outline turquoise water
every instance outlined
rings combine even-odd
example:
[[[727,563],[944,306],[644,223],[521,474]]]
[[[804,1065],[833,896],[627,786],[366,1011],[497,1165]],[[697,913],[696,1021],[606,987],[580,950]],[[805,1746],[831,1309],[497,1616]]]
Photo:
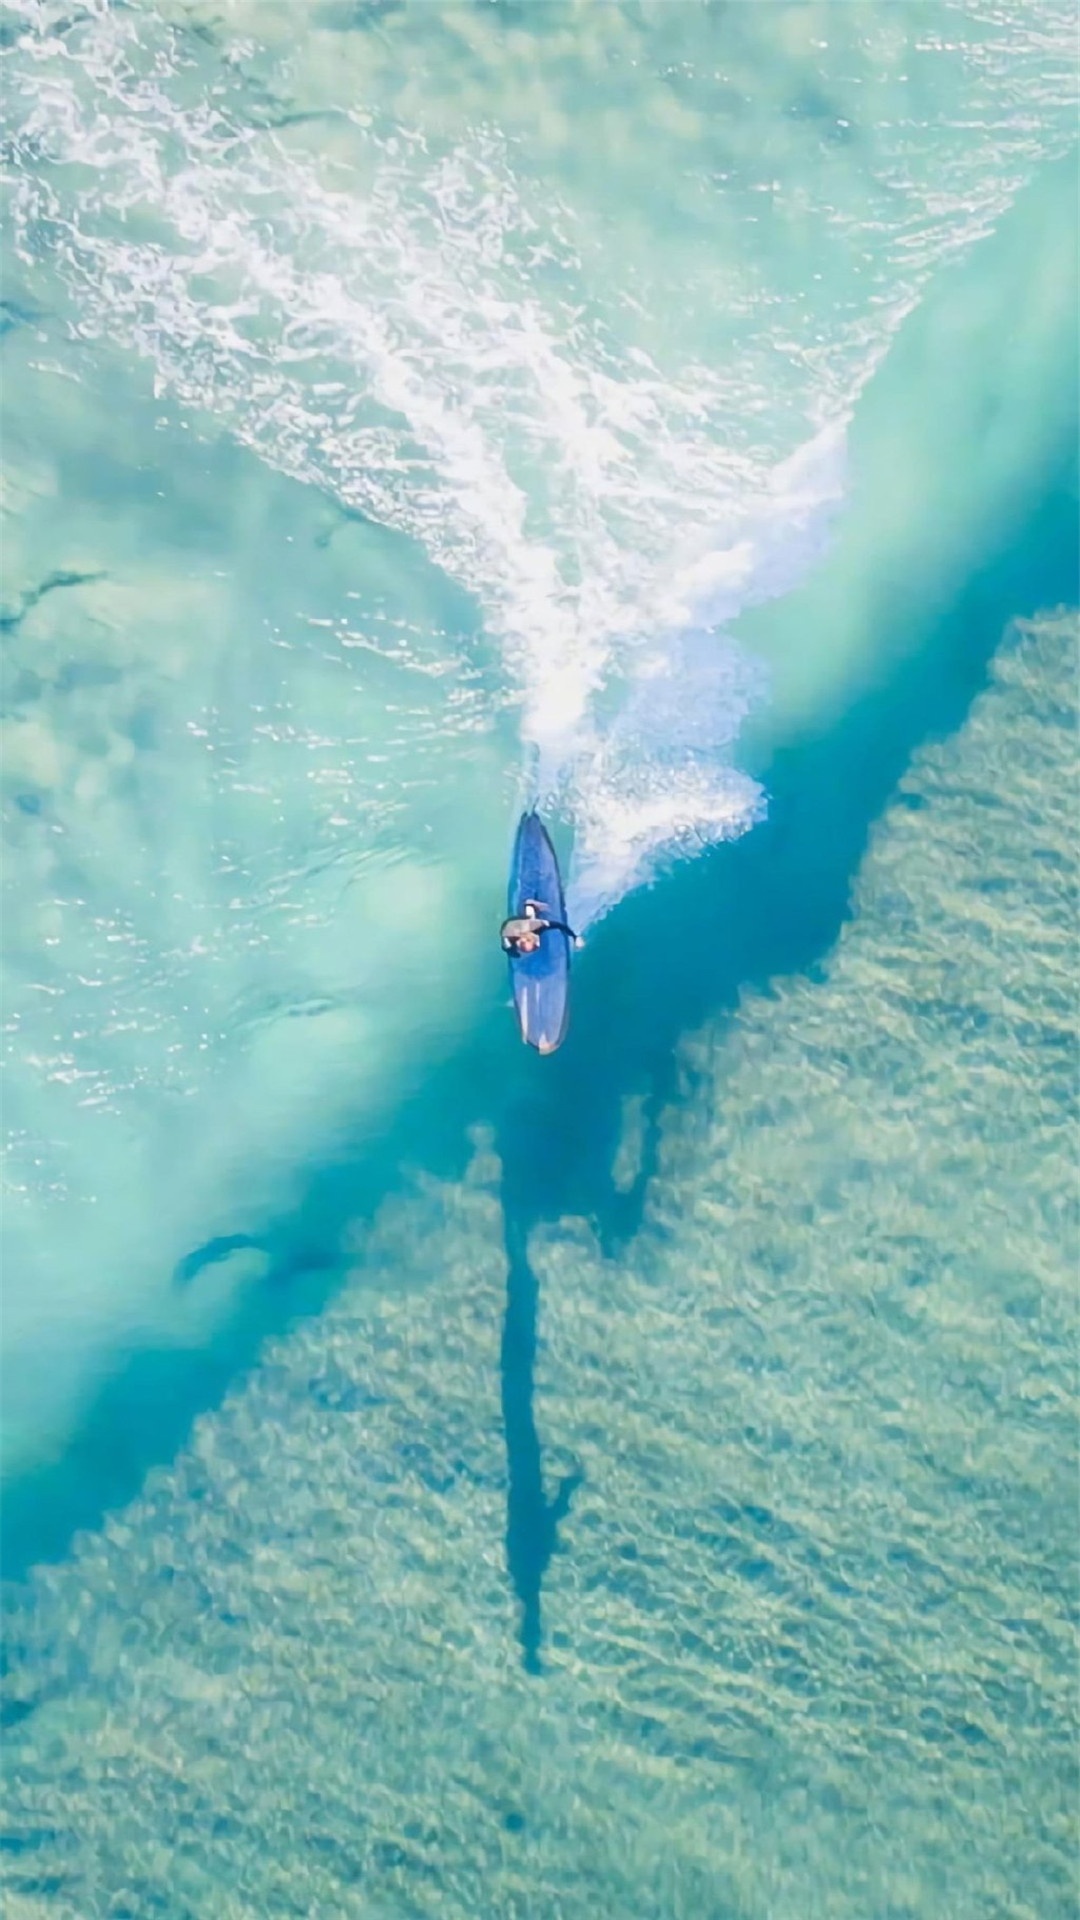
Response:
[[[1075,1910],[1077,215],[1074,10],[1064,6],[370,5],[7,3],[4,16],[3,618],[5,1894],[12,1915],[695,1916],[1065,1915]],[[582,925],[570,1039],[549,1062],[517,1047],[496,940],[515,811],[535,794],[553,823]]]

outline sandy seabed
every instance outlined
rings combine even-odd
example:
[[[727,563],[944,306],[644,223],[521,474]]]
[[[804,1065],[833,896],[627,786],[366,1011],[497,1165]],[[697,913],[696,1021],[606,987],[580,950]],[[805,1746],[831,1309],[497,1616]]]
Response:
[[[419,1181],[358,1234],[354,1277],[325,1314],[269,1347],[252,1377],[197,1427],[190,1448],[62,1566],[36,1573],[12,1612],[4,1806],[6,1909],[12,1920],[354,1914],[367,1920],[747,1916],[1063,1917],[1072,1911],[1076,1794],[1072,1626],[1076,1602],[1075,619],[1064,614],[1013,628],[961,736],[922,751],[872,840],[850,922],[820,979],[787,981],[682,1043],[683,1095],[662,1117],[659,1160],[639,1232],[617,1260],[605,1259],[587,1222],[567,1219],[536,1234],[529,1254],[542,1291],[536,1398],[549,1478],[581,1473],[544,1586],[544,1671],[524,1672],[504,1551],[506,1474],[497,1377],[505,1272],[497,1154],[481,1129],[464,1182]],[[639,1114],[630,1100],[616,1178],[633,1162]]]

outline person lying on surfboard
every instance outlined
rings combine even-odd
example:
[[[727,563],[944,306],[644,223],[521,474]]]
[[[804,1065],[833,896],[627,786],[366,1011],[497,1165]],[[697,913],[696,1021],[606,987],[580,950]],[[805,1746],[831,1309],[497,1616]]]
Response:
[[[542,934],[548,931],[562,932],[577,946],[582,946],[582,941],[564,921],[545,917],[547,910],[543,902],[527,899],[524,903],[524,916],[506,919],[499,930],[503,950],[514,957],[524,957],[539,950]]]
[[[500,927],[500,943],[507,959],[514,1005],[522,1040],[541,1054],[550,1055],[560,1047],[568,1030],[571,953],[581,942],[567,922],[565,896],[554,847],[534,806],[521,814],[514,840],[506,898],[506,918]]]

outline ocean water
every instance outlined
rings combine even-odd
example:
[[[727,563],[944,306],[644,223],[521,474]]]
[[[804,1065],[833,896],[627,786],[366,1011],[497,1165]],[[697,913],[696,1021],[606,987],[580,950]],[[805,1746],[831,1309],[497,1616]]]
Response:
[[[12,1916],[663,1916],[1066,1916],[1077,1898],[1076,1146],[1077,208],[1075,9],[1058,4],[536,5],[6,0],[0,30],[5,116],[2,437],[4,968],[3,1441],[5,1904]],[[495,935],[515,812],[532,797],[552,820],[582,927],[570,1039],[549,1062],[517,1047]]]

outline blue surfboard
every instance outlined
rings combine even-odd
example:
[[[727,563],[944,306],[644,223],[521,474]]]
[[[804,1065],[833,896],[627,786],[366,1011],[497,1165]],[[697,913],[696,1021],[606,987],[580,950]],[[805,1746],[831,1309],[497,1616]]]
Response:
[[[569,1011],[570,941],[564,932],[553,927],[542,934],[538,949],[531,954],[511,955],[509,961],[515,1007],[523,1040],[543,1054],[552,1054],[561,1044],[567,1031]],[[523,813],[515,837],[508,890],[508,917],[524,916],[526,901],[538,902],[542,915],[565,922],[565,900],[557,859],[548,835],[535,810]]]

